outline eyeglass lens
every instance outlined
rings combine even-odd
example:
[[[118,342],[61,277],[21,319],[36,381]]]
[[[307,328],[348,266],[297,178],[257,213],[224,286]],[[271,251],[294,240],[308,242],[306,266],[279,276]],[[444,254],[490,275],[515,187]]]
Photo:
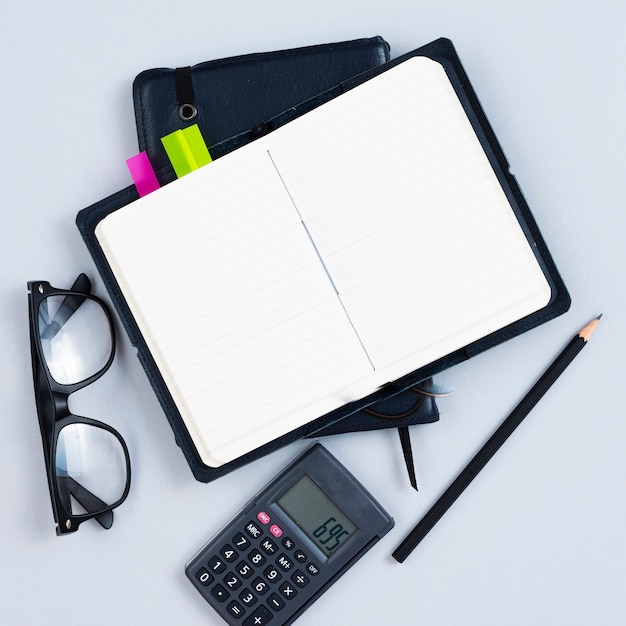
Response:
[[[118,502],[122,496],[127,482],[125,454],[120,442],[114,434],[100,427],[82,423],[72,423],[62,428],[57,439],[55,460],[58,491],[64,501],[65,509],[75,515],[90,513],[96,513]]]
[[[65,510],[73,515],[98,514],[117,504],[124,494],[128,480],[126,458],[123,446],[117,436],[105,428],[81,422],[73,422],[63,427],[57,437],[55,451],[55,474],[57,489]],[[99,373],[106,365],[112,355],[113,341],[109,320],[101,304],[85,295],[74,293],[65,295],[51,295],[41,301],[38,313],[38,332],[44,360],[52,378],[59,384],[70,385],[82,382]],[[97,517],[106,528],[112,523],[112,514],[106,514]]]
[[[47,296],[41,303],[38,312],[38,330],[44,359],[52,377],[60,384],[70,384],[79,383],[97,373],[104,367],[110,357],[113,345],[109,321],[101,305],[90,298],[78,295]]]

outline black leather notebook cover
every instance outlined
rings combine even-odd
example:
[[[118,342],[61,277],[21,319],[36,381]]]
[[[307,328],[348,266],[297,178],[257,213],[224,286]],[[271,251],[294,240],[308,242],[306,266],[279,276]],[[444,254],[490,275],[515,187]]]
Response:
[[[133,94],[139,149],[146,152],[154,169],[163,172],[171,172],[171,166],[160,140],[163,136],[197,122],[211,154],[215,157],[211,147],[240,134],[263,125],[266,121],[360,73],[389,60],[389,46],[380,36],[344,42],[324,44],[279,51],[244,55],[200,63],[190,67],[173,69],[166,68],[145,70],[136,77],[133,84]]]
[[[431,377],[441,371],[524,332],[565,312],[570,306],[569,295],[514,177],[510,174],[507,161],[485,116],[451,42],[446,39],[440,39],[379,67],[374,68],[356,77],[349,79],[264,123],[262,132],[268,132],[352,88],[411,56],[422,55],[430,57],[443,65],[495,169],[502,180],[507,193],[518,210],[517,216],[534,248],[551,287],[552,297],[547,306],[524,318],[393,382],[366,397],[343,406],[231,462],[216,468],[209,467],[203,464],[183,424],[179,414],[131,314],[94,233],[96,226],[104,217],[138,198],[135,188],[129,187],[81,211],[77,217],[77,225],[93,257],[107,288],[143,364],[196,479],[208,482],[301,437],[313,435],[331,427],[348,416],[367,409],[376,403],[385,401]],[[213,156],[217,157],[258,137],[259,129],[253,128],[210,148]]]

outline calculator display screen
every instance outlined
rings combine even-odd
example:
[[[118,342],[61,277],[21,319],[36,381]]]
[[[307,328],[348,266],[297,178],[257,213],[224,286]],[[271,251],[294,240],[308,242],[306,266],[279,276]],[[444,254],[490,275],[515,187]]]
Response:
[[[341,549],[342,545],[353,535],[357,528],[333,503],[311,478],[305,475],[281,496],[278,500],[278,504],[283,510],[320,549],[328,556]]]

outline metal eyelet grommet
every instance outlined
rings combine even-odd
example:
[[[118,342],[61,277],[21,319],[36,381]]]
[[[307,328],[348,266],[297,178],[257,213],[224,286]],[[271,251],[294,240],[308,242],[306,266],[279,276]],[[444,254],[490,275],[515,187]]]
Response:
[[[196,118],[197,114],[197,108],[192,104],[184,104],[179,107],[178,112],[179,116],[183,121],[187,122],[191,121]]]

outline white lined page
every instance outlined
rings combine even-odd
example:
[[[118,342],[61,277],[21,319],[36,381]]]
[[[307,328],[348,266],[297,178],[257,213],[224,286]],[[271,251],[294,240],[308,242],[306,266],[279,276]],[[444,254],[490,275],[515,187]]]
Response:
[[[124,294],[205,464],[217,467],[395,379],[524,317],[548,304],[550,288],[441,65],[426,58],[414,57],[254,142],[106,217],[95,230]],[[317,251],[339,293],[339,301]]]
[[[551,290],[475,133],[441,65],[424,57],[414,57],[361,86],[361,93],[347,92],[340,103],[335,99],[327,108],[314,110],[315,130],[303,130],[298,139],[309,146],[304,152],[289,142],[273,148],[273,156],[322,256],[343,301],[373,361],[393,379],[464,346],[548,304]]]
[[[250,163],[244,152],[235,159],[217,161],[195,178],[190,174],[178,185],[172,184],[111,215],[98,225],[97,235],[114,268],[115,274],[205,463],[217,466],[262,439],[270,440],[294,427],[284,423],[304,406],[319,415],[345,404],[344,387],[372,370],[367,361],[303,227],[267,155]]]

